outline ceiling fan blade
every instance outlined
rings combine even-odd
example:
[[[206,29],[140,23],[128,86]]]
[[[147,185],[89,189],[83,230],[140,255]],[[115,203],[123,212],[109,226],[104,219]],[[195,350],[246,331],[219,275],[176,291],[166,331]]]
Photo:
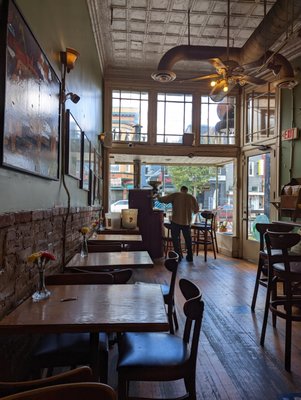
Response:
[[[212,64],[214,68],[218,70],[221,69],[225,69],[227,68],[225,64],[224,65],[223,61],[218,58],[210,58],[208,61]]]
[[[210,97],[212,101],[216,102],[220,102],[225,97],[229,94],[236,85],[236,83],[228,83],[228,91],[226,92],[223,91],[223,89],[225,85],[225,80],[221,80],[218,84],[214,86],[210,93],[209,97]]]
[[[209,79],[213,79],[221,77],[216,73],[215,74],[203,75],[204,76],[195,77],[184,79],[181,80],[180,83],[186,81],[199,81]]]
[[[241,81],[245,81],[247,83],[255,85],[263,85],[267,83],[266,81],[260,78],[255,77],[248,75],[241,75],[239,79]]]

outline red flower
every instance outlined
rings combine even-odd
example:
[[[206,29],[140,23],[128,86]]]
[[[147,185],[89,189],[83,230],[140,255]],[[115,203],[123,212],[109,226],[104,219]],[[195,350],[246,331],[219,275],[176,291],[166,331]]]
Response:
[[[56,257],[51,253],[47,251],[42,251],[41,254],[41,258],[45,258],[47,260],[56,260]]]

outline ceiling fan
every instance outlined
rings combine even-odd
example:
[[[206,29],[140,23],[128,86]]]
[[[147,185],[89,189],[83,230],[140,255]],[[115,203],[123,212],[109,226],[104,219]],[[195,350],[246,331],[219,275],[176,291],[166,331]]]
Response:
[[[227,94],[229,94],[236,85],[244,86],[245,84],[262,85],[266,83],[266,81],[262,79],[244,73],[244,67],[240,66],[238,62],[229,58],[230,26],[230,0],[227,0],[227,47],[226,60],[222,61],[220,58],[211,58],[208,60],[216,70],[216,73],[185,79],[181,81],[192,81],[211,80],[210,85],[212,88],[209,96],[213,101],[218,102],[222,100]],[[190,23],[190,18],[188,13],[188,26]],[[188,32],[190,32],[189,26],[188,27]]]

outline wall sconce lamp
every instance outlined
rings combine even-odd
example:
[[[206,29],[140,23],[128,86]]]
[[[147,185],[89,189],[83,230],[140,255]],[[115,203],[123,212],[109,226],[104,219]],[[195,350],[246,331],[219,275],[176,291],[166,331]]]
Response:
[[[66,69],[67,73],[68,73],[74,68],[76,61],[80,54],[74,49],[70,48],[66,48],[66,51],[64,52],[60,52],[60,60]]]
[[[103,132],[104,133],[100,133],[98,137],[101,143],[103,144],[105,139],[106,134]]]
[[[64,101],[65,101],[69,99],[74,103],[77,104],[79,102],[80,98],[81,97],[76,94],[71,92],[67,93],[64,97]]]
[[[98,138],[102,145],[106,148],[111,148],[112,146],[112,133],[110,132],[103,132],[98,135]]]

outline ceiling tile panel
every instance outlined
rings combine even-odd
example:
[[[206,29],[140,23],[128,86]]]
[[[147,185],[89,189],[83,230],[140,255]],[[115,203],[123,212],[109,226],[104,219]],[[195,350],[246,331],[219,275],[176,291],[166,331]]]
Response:
[[[112,29],[115,31],[126,31],[127,27],[127,24],[125,20],[114,20],[112,24]]]
[[[122,40],[126,41],[127,40],[127,36],[125,32],[121,32],[116,31],[112,32],[112,38],[113,42],[118,41],[122,41]]]
[[[144,21],[145,23],[146,19],[146,15],[147,15],[146,11],[138,10],[131,10],[131,12],[129,14],[129,19],[131,20]]]
[[[194,1],[192,7],[191,11],[194,12],[200,12],[207,13],[210,9],[212,7],[212,3],[215,3],[210,0],[211,1],[202,0],[204,1]]]
[[[125,9],[127,2],[127,0],[112,0],[111,2],[111,6],[114,7],[124,7]],[[108,5],[109,7],[109,4]]]
[[[152,22],[163,22],[167,19],[166,18],[167,13],[163,12],[162,12],[153,11],[149,13],[149,20]]]
[[[148,32],[151,33],[158,33],[163,34],[165,27],[165,25],[156,23],[150,23],[148,26]]]
[[[168,9],[169,0],[150,0],[151,5],[151,9],[156,10],[164,10]]]
[[[170,23],[174,23],[183,24],[187,17],[184,13],[172,13],[170,16],[169,21]]]
[[[146,9],[149,2],[148,0],[128,0],[129,4],[130,7],[133,8],[144,8]]]

